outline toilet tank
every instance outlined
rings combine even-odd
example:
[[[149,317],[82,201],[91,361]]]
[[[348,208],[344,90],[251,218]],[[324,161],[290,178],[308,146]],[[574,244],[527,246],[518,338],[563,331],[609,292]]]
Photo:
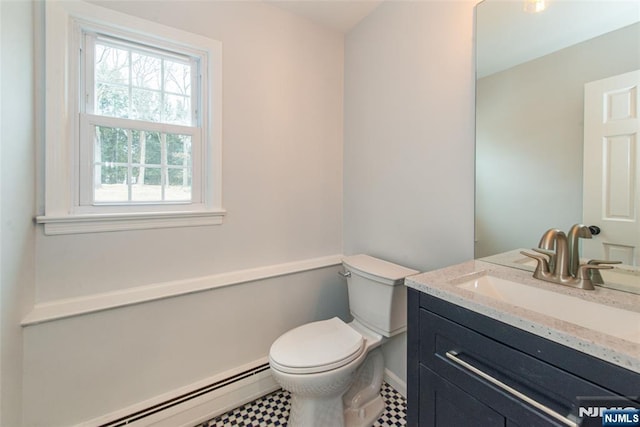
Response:
[[[404,278],[420,272],[366,255],[355,255],[343,258],[343,266],[349,274],[347,279],[350,311],[354,318],[365,326],[386,337],[391,337],[406,330],[407,291],[404,285]]]

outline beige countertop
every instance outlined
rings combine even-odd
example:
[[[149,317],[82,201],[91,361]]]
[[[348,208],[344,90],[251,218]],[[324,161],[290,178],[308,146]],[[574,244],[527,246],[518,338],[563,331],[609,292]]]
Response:
[[[471,310],[510,325],[633,371],[640,373],[640,344],[523,308],[458,287],[462,276],[483,272],[495,277],[579,298],[596,303],[640,313],[640,295],[599,287],[591,291],[582,290],[534,279],[530,272],[476,260],[437,270],[408,277],[404,282],[407,286]],[[639,324],[631,326],[640,328]]]

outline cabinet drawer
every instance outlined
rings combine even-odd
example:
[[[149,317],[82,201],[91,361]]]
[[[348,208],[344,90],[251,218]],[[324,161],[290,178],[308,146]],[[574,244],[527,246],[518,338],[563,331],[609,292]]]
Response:
[[[533,357],[421,308],[419,324],[421,337],[418,357],[420,364],[437,373],[444,379],[510,419],[526,424],[528,416],[538,426],[541,416],[540,412],[517,397],[492,383],[451,358],[451,355],[511,388],[558,413],[566,416],[570,414],[577,419],[578,407],[577,398],[581,396],[615,396],[612,392]],[[557,424],[552,418],[548,417],[549,425]]]

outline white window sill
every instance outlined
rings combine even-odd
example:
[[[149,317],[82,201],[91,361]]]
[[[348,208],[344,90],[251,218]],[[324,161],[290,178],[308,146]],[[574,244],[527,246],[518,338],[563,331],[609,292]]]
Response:
[[[36,223],[44,225],[44,234],[49,235],[55,235],[121,231],[147,229],[215,225],[222,224],[226,210],[210,210],[194,212],[164,212],[97,214],[51,216],[36,216]]]

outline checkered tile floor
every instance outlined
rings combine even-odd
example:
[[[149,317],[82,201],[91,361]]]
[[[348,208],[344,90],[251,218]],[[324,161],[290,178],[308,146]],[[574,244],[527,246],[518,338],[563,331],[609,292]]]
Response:
[[[251,427],[257,427],[286,426],[289,413],[289,392],[281,389],[275,392],[204,423],[195,427],[224,427],[228,426]],[[386,405],[386,409],[374,425],[374,427],[401,426],[406,426],[405,414],[406,410],[406,399],[388,384],[383,383],[381,393]]]

